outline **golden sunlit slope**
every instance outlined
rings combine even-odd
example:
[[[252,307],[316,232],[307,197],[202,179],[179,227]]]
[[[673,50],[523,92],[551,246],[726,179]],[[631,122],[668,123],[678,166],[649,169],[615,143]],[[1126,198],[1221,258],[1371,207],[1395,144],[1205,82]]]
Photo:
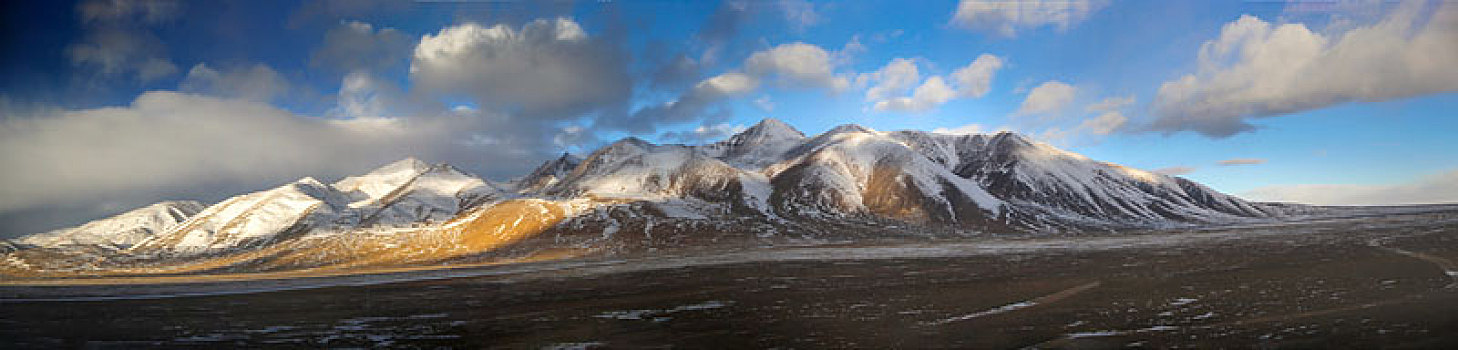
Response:
[[[184,261],[173,260],[117,262],[112,266],[103,266],[75,264],[69,268],[24,268],[22,264],[5,264],[0,273],[16,277],[59,277],[153,275],[254,272],[291,270],[332,271],[418,265],[489,255],[493,252],[544,232],[567,218],[567,207],[554,201],[538,199],[515,199],[467,211],[443,225],[434,227],[397,229],[384,232],[352,232],[316,237],[297,237],[257,249],[208,256]],[[36,249],[31,255],[57,252]],[[17,259],[28,260],[25,255],[18,255]]]

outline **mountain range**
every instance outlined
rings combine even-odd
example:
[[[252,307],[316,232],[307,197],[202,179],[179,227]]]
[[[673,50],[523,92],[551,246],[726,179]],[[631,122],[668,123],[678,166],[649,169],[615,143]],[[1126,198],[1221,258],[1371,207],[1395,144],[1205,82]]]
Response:
[[[498,183],[477,177],[445,164],[432,164],[410,158],[328,184],[309,177],[264,191],[239,195],[211,205],[183,200],[159,203],[77,227],[27,236],[0,245],[5,257],[0,273],[27,275],[67,272],[125,271],[135,273],[245,271],[435,263],[576,252],[629,252],[668,247],[923,237],[955,237],[1013,233],[1051,234],[1258,222],[1311,213],[1318,208],[1292,204],[1250,202],[1188,180],[1094,160],[1012,133],[957,135],[912,131],[882,132],[846,124],[811,137],[778,120],[767,119],[727,139],[706,145],[654,144],[631,136],[581,157],[566,153],[516,180]]]

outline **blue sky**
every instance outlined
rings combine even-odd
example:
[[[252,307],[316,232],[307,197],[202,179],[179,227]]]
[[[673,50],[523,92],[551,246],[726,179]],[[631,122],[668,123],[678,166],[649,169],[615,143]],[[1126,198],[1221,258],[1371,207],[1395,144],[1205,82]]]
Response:
[[[1257,199],[1336,204],[1386,204],[1458,200],[1458,117],[1458,15],[1454,5],[1440,2],[1118,1],[1029,1],[1012,2],[896,1],[817,2],[791,1],[707,2],[623,1],[554,2],[234,1],[184,2],[150,1],[6,2],[0,71],[0,159],[10,165],[0,207],[0,232],[42,229],[163,199],[190,198],[208,201],[305,176],[333,179],[409,155],[452,164],[495,179],[508,179],[563,151],[584,152],[626,135],[661,142],[710,142],[769,116],[813,134],[850,122],[880,130],[1017,131],[1096,159],[1183,176],[1223,191]]]

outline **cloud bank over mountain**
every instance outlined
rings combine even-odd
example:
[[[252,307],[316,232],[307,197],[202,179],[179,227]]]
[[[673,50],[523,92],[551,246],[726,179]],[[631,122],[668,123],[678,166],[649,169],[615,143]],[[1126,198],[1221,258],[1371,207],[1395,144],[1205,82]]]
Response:
[[[1458,8],[1450,1],[1433,5],[1412,1],[1402,4],[1379,22],[1325,35],[1300,23],[1276,24],[1248,15],[1226,24],[1216,39],[1205,42],[1198,52],[1198,71],[1161,84],[1154,102],[1155,120],[1150,129],[1163,132],[1192,131],[1212,137],[1226,137],[1256,129],[1248,119],[1280,116],[1344,103],[1382,101],[1440,92],[1458,90],[1458,70],[1451,69],[1458,56]]]

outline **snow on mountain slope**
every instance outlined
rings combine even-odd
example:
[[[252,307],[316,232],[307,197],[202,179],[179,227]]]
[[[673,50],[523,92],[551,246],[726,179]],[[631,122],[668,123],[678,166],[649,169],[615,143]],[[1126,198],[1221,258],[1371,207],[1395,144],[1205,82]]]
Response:
[[[347,177],[333,184],[334,188],[350,194],[356,200],[350,203],[350,207],[358,207],[378,204],[408,184],[420,175],[430,170],[432,165],[414,158],[409,158],[388,164],[362,175]]]
[[[698,151],[693,147],[678,145],[657,145],[635,138],[627,138],[598,150],[588,157],[562,181],[545,192],[551,195],[566,197],[587,196],[628,199],[653,200],[688,197],[710,200],[724,200],[738,197],[742,189],[741,184],[743,171]]]
[[[957,176],[948,169],[917,152],[910,146],[887,134],[856,126],[841,126],[814,138],[790,150],[787,160],[769,166],[765,171],[773,180],[776,205],[792,214],[809,214],[813,216],[866,213],[881,217],[925,224],[942,224],[967,227],[990,225],[1002,211],[1003,202],[972,182]]]
[[[392,226],[439,223],[449,220],[464,210],[502,196],[503,191],[489,182],[468,174],[448,165],[441,164],[433,167],[416,177],[414,181],[397,192],[397,196],[379,211],[370,215],[362,222],[363,226],[381,225]]]
[[[555,184],[573,171],[584,160],[580,157],[567,153],[563,153],[563,155],[550,161],[544,163],[538,167],[531,173],[517,182],[517,192],[522,193],[529,193],[536,192],[549,187]]]
[[[348,177],[330,185],[325,185],[312,178],[307,178],[270,190],[234,197],[209,207],[188,220],[157,236],[138,245],[135,250],[140,252],[163,251],[178,253],[198,253],[250,247],[313,233],[327,233],[373,227],[398,227],[443,223],[468,208],[501,196],[502,191],[485,181],[446,165],[433,165],[411,158],[386,165],[363,175]]]
[[[755,125],[723,141],[697,147],[706,154],[739,168],[749,170],[759,169],[782,160],[783,155],[789,150],[803,142],[807,138],[802,132],[776,119],[765,119]]]
[[[1033,226],[1064,223],[1135,226],[1171,222],[1218,222],[1273,215],[1260,206],[1220,193],[1186,180],[1093,160],[1013,133],[1003,132],[991,136],[970,138],[940,137],[943,146],[922,148],[924,153],[940,156],[955,152],[959,156],[948,160],[947,165],[962,177],[973,180],[999,197],[1014,204],[1023,217],[1015,218]]]
[[[160,234],[141,242],[130,250],[137,252],[165,251],[183,253],[196,253],[261,245],[287,237],[305,234],[312,228],[326,226],[339,218],[341,212],[349,208],[350,198],[312,178],[305,178],[277,188],[234,197],[209,207],[196,215]]]
[[[204,204],[194,201],[165,201],[106,218],[89,222],[80,226],[21,237],[15,241],[24,244],[45,247],[58,247],[72,245],[92,245],[110,248],[125,249],[195,215],[204,208]]]
[[[448,165],[431,165],[412,157],[382,167],[363,175],[348,177],[333,184],[332,188],[349,195],[352,200],[348,214],[357,216],[357,222],[341,222],[364,227],[377,225],[392,226],[401,226],[419,223],[439,223],[450,219],[464,209],[489,199],[499,197],[502,192],[499,188],[481,179],[464,173]]]

